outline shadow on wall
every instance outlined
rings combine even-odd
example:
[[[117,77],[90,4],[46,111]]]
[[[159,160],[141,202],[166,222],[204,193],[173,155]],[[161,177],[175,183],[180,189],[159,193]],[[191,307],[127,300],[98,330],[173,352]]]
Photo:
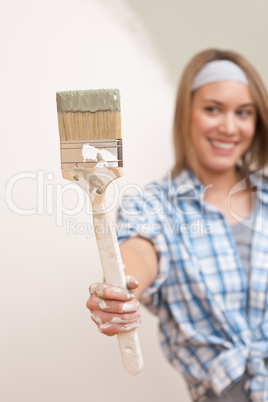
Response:
[[[265,48],[268,29],[266,18],[268,11],[268,2],[247,2],[243,0],[219,2],[212,0],[205,0],[201,2],[194,0],[185,1],[181,0],[122,0],[137,16],[150,38],[155,47],[155,52],[165,66],[168,78],[172,84],[176,84],[181,73],[183,67],[193,54],[205,48],[216,47],[235,50],[243,54],[253,62],[264,78],[268,68],[268,60],[264,53],[258,50]],[[137,32],[137,28],[131,19],[128,23],[128,28]]]

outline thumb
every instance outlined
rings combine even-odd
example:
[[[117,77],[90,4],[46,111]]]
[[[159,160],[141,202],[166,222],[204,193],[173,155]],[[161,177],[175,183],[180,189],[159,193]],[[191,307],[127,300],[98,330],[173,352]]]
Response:
[[[130,275],[126,275],[126,281],[127,287],[129,290],[133,290],[136,289],[139,285],[139,284],[135,277]]]

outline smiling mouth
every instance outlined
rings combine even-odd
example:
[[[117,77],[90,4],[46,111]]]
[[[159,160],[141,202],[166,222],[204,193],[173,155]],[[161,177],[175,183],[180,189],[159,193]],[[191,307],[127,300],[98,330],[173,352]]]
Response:
[[[212,145],[214,147],[225,150],[229,150],[233,149],[236,145],[236,143],[234,142],[223,142],[210,139],[209,140],[209,141]]]

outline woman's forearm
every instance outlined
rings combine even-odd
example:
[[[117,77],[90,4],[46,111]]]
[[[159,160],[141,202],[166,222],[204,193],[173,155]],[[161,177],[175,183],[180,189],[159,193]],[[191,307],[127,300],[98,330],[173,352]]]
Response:
[[[122,257],[123,262],[125,266],[125,271],[126,275],[132,275],[136,278],[139,283],[139,287],[135,291],[136,298],[139,299],[149,285],[153,282],[156,277],[158,268],[158,264],[156,252],[152,244],[148,241],[142,238],[135,237],[127,240],[120,245],[120,249]]]

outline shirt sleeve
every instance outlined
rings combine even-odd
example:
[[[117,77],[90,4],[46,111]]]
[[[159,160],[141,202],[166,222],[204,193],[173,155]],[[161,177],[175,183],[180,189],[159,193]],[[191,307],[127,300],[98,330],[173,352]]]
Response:
[[[158,260],[158,273],[156,278],[152,284],[145,291],[141,298],[141,302],[149,308],[152,313],[156,314],[161,298],[161,291],[163,284],[167,281],[170,265],[170,261],[168,247],[168,239],[165,233],[164,226],[167,218],[164,213],[163,198],[148,191],[138,196],[128,196],[123,198],[118,213],[118,240],[120,244],[131,237],[138,237],[143,238],[151,242],[155,249]]]

